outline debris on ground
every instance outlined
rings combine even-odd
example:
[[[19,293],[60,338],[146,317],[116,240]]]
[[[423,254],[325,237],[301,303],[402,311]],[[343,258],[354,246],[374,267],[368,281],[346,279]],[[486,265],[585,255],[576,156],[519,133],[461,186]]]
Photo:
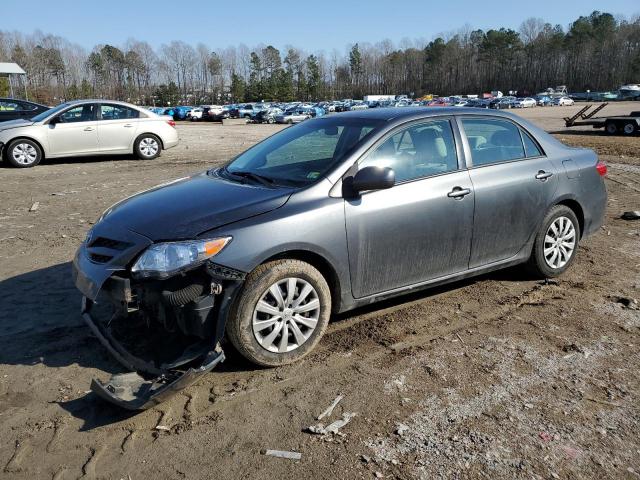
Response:
[[[159,425],[155,427],[156,430],[168,432],[170,431],[170,428],[166,426],[162,425]]]
[[[34,202],[31,207],[30,206],[29,212],[36,212],[39,207],[39,202]]]
[[[326,409],[315,419],[320,420],[321,420],[325,417],[329,417],[332,413],[335,408],[338,404],[344,397],[343,395],[338,395],[334,400],[330,406]]]
[[[409,426],[405,424],[401,423],[398,423],[396,426],[395,433],[399,436],[403,436],[405,432],[409,430]]]
[[[306,431],[313,434],[325,435],[334,434],[340,434],[339,430],[350,422],[352,418],[356,416],[356,413],[344,413],[341,419],[337,420],[325,427],[323,424],[319,424],[307,427]]]
[[[634,310],[638,309],[638,300],[634,298],[626,297],[616,297],[615,301],[619,304],[626,308]]]
[[[297,452],[289,451],[274,450],[266,449],[261,450],[261,454],[264,455],[293,460],[301,460],[301,453]]]
[[[636,220],[640,219],[640,211],[625,211],[621,216],[622,219],[627,220]]]

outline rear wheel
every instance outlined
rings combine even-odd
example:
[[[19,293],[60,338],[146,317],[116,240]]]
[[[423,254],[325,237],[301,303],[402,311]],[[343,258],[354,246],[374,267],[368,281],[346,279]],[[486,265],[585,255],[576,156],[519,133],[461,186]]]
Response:
[[[569,207],[562,205],[557,205],[548,212],[535,239],[532,253],[528,265],[531,271],[537,275],[546,278],[555,277],[563,273],[574,262],[580,236],[580,228],[578,220],[575,214]]]
[[[614,135],[618,132],[618,128],[615,122],[608,122],[607,124],[606,122],[605,128],[606,132],[610,135]]]
[[[5,152],[5,157],[11,166],[19,168],[29,168],[38,165],[42,159],[43,155],[40,146],[34,141],[26,139],[18,139],[10,142]]]
[[[261,265],[248,276],[240,296],[235,303],[230,313],[227,326],[227,334],[234,347],[246,358],[256,364],[264,366],[277,366],[294,362],[304,357],[316,346],[327,327],[331,310],[331,297],[329,288],[322,274],[312,266],[304,262],[296,260],[280,260]]]
[[[160,155],[161,151],[161,143],[158,137],[152,134],[142,134],[136,141],[134,145],[134,153],[139,159],[146,160],[154,159]]]
[[[636,131],[636,124],[633,122],[626,122],[623,127],[623,133],[626,135],[633,135]]]

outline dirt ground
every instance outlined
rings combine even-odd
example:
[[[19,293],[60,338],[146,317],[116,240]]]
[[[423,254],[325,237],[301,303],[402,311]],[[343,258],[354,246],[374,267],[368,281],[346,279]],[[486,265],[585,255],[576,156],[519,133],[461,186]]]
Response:
[[[92,377],[105,379],[120,369],[79,318],[80,296],[70,281],[70,259],[93,221],[116,200],[156,184],[218,164],[281,127],[276,126],[195,124],[179,124],[181,144],[155,161],[141,162],[126,158],[91,158],[53,161],[25,171],[0,167],[0,478],[7,479],[279,478],[486,478],[561,479],[640,478],[640,310],[620,298],[640,299],[640,223],[618,218],[624,210],[640,210],[640,138],[608,137],[586,129],[562,132],[562,119],[580,107],[533,108],[518,112],[556,134],[564,143],[593,147],[608,164],[609,204],[604,229],[581,244],[576,264],[558,280],[533,281],[516,268],[402,298],[336,317],[316,351],[302,363],[274,369],[256,369],[227,348],[228,361],[198,383],[156,408],[133,415],[99,401],[88,389]],[[324,437],[304,432],[339,394],[344,397],[325,424],[350,413],[356,414],[338,435]],[[301,452],[300,462],[260,454],[263,448]],[[640,110],[639,103],[609,105],[609,114]]]

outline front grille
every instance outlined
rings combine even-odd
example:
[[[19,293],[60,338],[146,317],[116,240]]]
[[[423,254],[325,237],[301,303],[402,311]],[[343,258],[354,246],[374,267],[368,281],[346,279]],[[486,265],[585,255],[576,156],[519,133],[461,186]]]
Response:
[[[115,240],[103,237],[98,237],[90,244],[89,248],[106,248],[114,250],[122,251],[130,247],[132,245],[126,242]]]
[[[112,256],[96,254],[95,253],[91,253],[90,252],[89,257],[93,262],[98,263],[106,263],[110,261],[113,257]]]

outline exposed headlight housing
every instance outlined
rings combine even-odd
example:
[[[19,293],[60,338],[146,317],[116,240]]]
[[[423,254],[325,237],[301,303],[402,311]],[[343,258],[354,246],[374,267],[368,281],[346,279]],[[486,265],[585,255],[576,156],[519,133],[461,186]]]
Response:
[[[167,278],[180,272],[190,270],[202,264],[208,259],[216,255],[230,242],[232,237],[220,237],[215,239],[160,243],[149,246],[138,259],[130,270],[135,278]]]

